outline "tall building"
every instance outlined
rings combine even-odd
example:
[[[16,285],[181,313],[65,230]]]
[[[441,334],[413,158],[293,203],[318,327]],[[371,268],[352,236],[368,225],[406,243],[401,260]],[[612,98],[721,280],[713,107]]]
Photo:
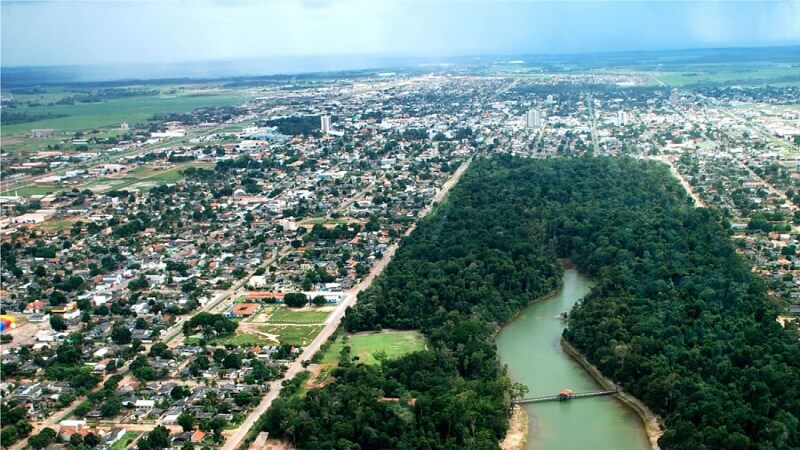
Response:
[[[526,117],[526,128],[531,129],[539,128],[541,125],[541,115],[539,111],[534,109],[532,109],[527,112]]]
[[[323,115],[320,117],[321,123],[321,131],[324,133],[329,133],[331,130],[331,119],[330,115]]]
[[[620,109],[617,113],[617,122],[618,126],[625,126],[627,122],[627,115],[625,111]]]
[[[680,101],[680,97],[679,93],[677,89],[672,89],[670,97],[670,100],[673,105],[677,105]]]

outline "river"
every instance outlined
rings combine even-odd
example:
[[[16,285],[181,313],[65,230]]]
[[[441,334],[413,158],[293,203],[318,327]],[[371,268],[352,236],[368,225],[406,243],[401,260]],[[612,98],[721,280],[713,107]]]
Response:
[[[570,310],[573,305],[590,291],[593,282],[573,269],[566,269],[563,287],[557,295],[530,305],[514,320],[501,331],[496,340],[502,362],[507,364],[512,379],[527,386],[529,397],[557,394],[562,388],[580,392],[602,389],[580,365],[562,351],[560,340],[565,323],[556,317],[561,313]],[[571,400],[564,402],[550,402],[526,405],[529,419],[529,434],[525,449],[548,450],[579,450],[586,449],[603,450],[649,450],[647,438],[640,419],[634,412],[611,396]]]

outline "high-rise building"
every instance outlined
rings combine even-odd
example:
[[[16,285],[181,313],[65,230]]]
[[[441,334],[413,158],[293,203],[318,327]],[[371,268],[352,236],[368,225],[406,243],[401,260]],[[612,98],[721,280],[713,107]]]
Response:
[[[620,109],[617,113],[617,122],[618,126],[625,126],[627,122],[627,115],[625,111]]]
[[[539,111],[534,109],[532,109],[527,112],[526,117],[526,128],[531,129],[539,128],[541,125],[541,115]]]
[[[670,97],[670,100],[673,105],[677,105],[680,101],[680,97],[679,93],[677,89],[672,89]]]
[[[320,117],[321,123],[321,131],[326,134],[330,132],[331,130],[331,119],[330,115],[323,115]]]

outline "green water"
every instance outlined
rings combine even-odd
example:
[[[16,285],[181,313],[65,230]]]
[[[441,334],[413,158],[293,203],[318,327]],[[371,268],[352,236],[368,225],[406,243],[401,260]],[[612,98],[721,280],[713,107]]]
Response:
[[[574,304],[589,292],[593,284],[591,280],[568,268],[564,274],[564,287],[556,296],[533,304],[526,308],[522,314],[502,330],[496,341],[501,359],[508,367],[511,378],[529,387],[528,397],[557,394],[560,389],[569,389],[579,392],[603,389],[577,363],[564,353],[560,345],[560,337],[565,324],[557,317],[561,312],[569,311]],[[608,396],[573,400],[564,402],[549,402],[526,405],[529,418],[529,435],[525,449],[550,450],[581,450],[586,449],[603,450],[644,450],[649,448],[641,421],[636,414],[613,397]]]

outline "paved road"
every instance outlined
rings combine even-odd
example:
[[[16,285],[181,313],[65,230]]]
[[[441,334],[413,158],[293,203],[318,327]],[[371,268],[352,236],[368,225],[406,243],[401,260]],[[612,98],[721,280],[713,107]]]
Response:
[[[269,392],[263,397],[261,402],[247,417],[241,425],[226,440],[222,450],[236,450],[246,437],[257,420],[267,411],[282,389],[282,381],[291,379],[303,370],[302,361],[311,359],[336,330],[345,314],[347,308],[356,303],[358,293],[368,287],[377,276],[381,274],[393,257],[398,247],[397,243],[389,247],[382,257],[371,269],[370,273],[361,281],[347,292],[347,296],[329,316],[324,328],[295,361],[291,362],[283,378],[269,383]],[[418,221],[430,213],[433,208],[433,202],[440,202],[457,182],[471,163],[471,159],[462,164],[459,168],[434,197],[432,203],[422,210],[418,217]],[[406,237],[415,229],[417,221],[409,227],[405,234]]]

